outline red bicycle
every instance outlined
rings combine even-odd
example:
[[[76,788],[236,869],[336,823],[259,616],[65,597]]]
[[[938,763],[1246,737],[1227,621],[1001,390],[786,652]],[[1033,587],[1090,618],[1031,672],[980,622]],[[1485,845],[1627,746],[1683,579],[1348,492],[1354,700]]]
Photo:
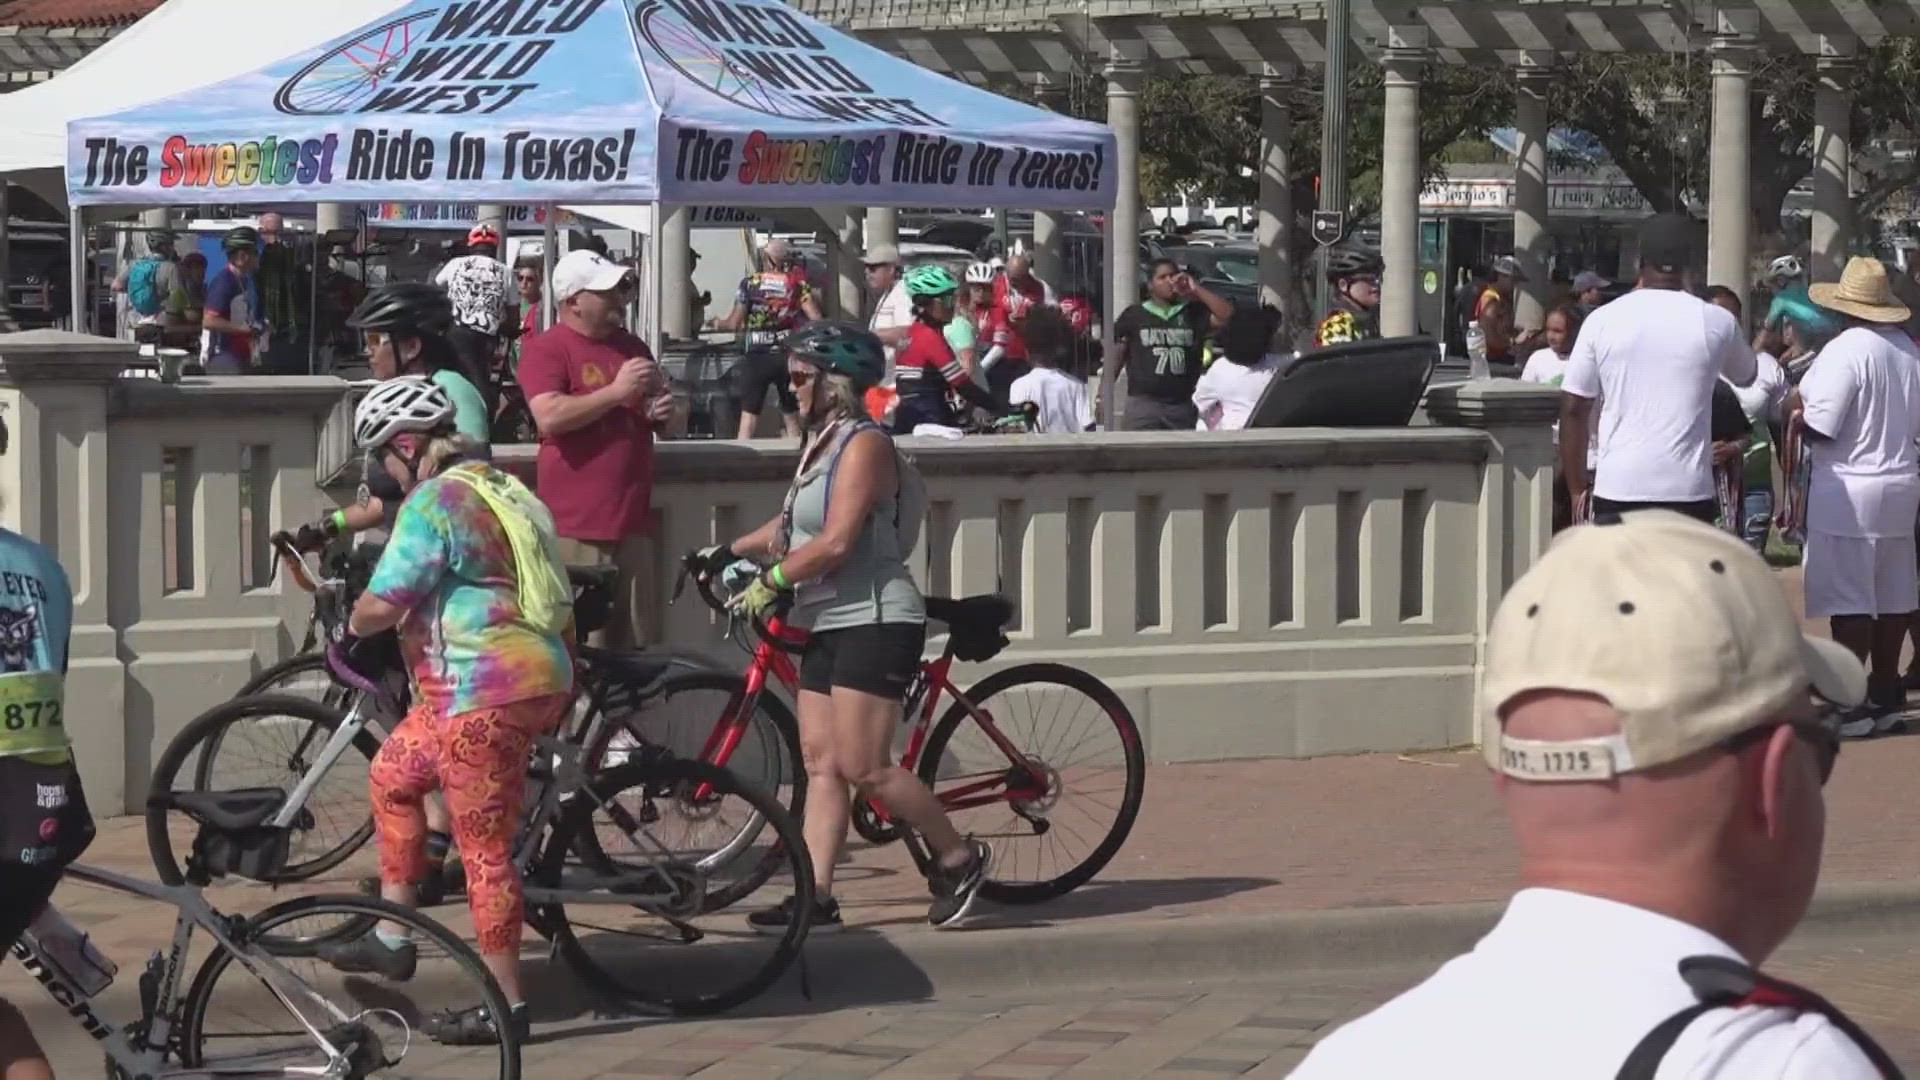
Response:
[[[1144,752],[1135,721],[1119,696],[1092,674],[1058,663],[1032,663],[1001,669],[964,691],[951,682],[953,663],[989,661],[1010,643],[1003,630],[1013,617],[1013,605],[999,595],[926,599],[928,619],[947,625],[948,638],[939,657],[924,661],[904,700],[904,718],[912,727],[900,764],[927,783],[960,830],[993,843],[993,873],[980,895],[998,902],[1034,902],[1056,898],[1086,883],[1118,853],[1137,817],[1144,793]],[[797,724],[791,711],[768,691],[770,680],[798,695],[798,669],[791,656],[804,650],[805,632],[788,626],[780,615],[750,621],[755,642],[740,637],[740,625],[689,557],[674,591],[676,600],[690,577],[704,602],[729,619],[729,635],[753,656],[744,676],[734,676],[726,702],[696,758],[725,768],[746,736],[769,723],[790,729],[783,741],[798,746]],[[879,805],[857,798],[852,821],[859,835],[877,845],[902,839],[923,872],[932,859],[922,842]],[[798,820],[804,801],[805,771],[795,760],[783,780],[793,787],[788,806]],[[1023,737],[1011,735],[1023,713],[1035,721]],[[1067,699],[1038,709],[1030,706],[1041,695]],[[934,713],[944,696],[953,700],[936,722]],[[761,860],[761,873],[771,873],[771,860]]]

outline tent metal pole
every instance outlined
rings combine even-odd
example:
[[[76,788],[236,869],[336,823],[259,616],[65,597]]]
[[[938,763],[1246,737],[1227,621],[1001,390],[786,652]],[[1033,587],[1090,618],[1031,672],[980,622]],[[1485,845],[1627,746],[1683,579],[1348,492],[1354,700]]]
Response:
[[[86,291],[86,207],[77,204],[70,207],[69,278],[71,329],[76,333],[90,333],[88,314],[90,301]]]
[[[551,328],[556,321],[556,308],[553,275],[558,256],[558,232],[557,215],[559,211],[557,203],[550,202],[545,205],[545,217],[543,247],[543,277],[545,284],[542,296],[542,313],[541,326],[543,330]]]
[[[663,271],[664,244],[662,236],[668,207],[657,199],[653,206],[652,225],[648,239],[647,270],[645,281],[647,311],[646,337],[650,349],[656,360],[664,356],[665,337],[663,325],[665,275]]]

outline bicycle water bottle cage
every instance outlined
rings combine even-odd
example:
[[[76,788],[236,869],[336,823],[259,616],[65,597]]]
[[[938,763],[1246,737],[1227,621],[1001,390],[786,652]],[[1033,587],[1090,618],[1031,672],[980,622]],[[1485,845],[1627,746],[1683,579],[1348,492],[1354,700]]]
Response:
[[[179,809],[199,825],[187,864],[188,878],[200,884],[230,875],[268,883],[278,879],[289,858],[291,829],[266,824],[286,800],[286,792],[277,788],[251,788],[220,792],[174,792],[159,796],[171,809]]]

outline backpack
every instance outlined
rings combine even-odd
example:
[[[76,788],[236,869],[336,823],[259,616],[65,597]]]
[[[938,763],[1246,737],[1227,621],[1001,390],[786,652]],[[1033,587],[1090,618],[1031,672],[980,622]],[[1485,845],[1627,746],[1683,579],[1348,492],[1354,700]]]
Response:
[[[573,617],[571,584],[560,553],[550,512],[524,484],[508,473],[490,468],[476,471],[455,468],[441,475],[470,488],[489,506],[508,538],[515,561],[517,598],[523,621],[540,633],[557,635]]]
[[[157,272],[164,261],[157,256],[148,255],[136,262],[129,272],[127,290],[130,306],[141,316],[153,316],[161,311],[164,300],[158,293],[156,278]]]

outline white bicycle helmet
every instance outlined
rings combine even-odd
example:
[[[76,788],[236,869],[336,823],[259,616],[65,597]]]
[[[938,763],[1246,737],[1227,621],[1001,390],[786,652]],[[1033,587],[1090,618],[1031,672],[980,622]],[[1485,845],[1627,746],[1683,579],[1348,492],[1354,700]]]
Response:
[[[356,408],[354,430],[356,445],[363,450],[384,446],[395,436],[402,433],[426,433],[451,425],[455,412],[454,404],[445,391],[426,377],[406,376],[382,382],[369,391]]]
[[[1770,280],[1778,284],[1790,283],[1805,276],[1805,268],[1796,256],[1789,254],[1775,259],[1769,264],[1767,273]]]
[[[996,268],[988,262],[974,262],[966,270],[964,279],[967,284],[992,284],[996,276]]]

